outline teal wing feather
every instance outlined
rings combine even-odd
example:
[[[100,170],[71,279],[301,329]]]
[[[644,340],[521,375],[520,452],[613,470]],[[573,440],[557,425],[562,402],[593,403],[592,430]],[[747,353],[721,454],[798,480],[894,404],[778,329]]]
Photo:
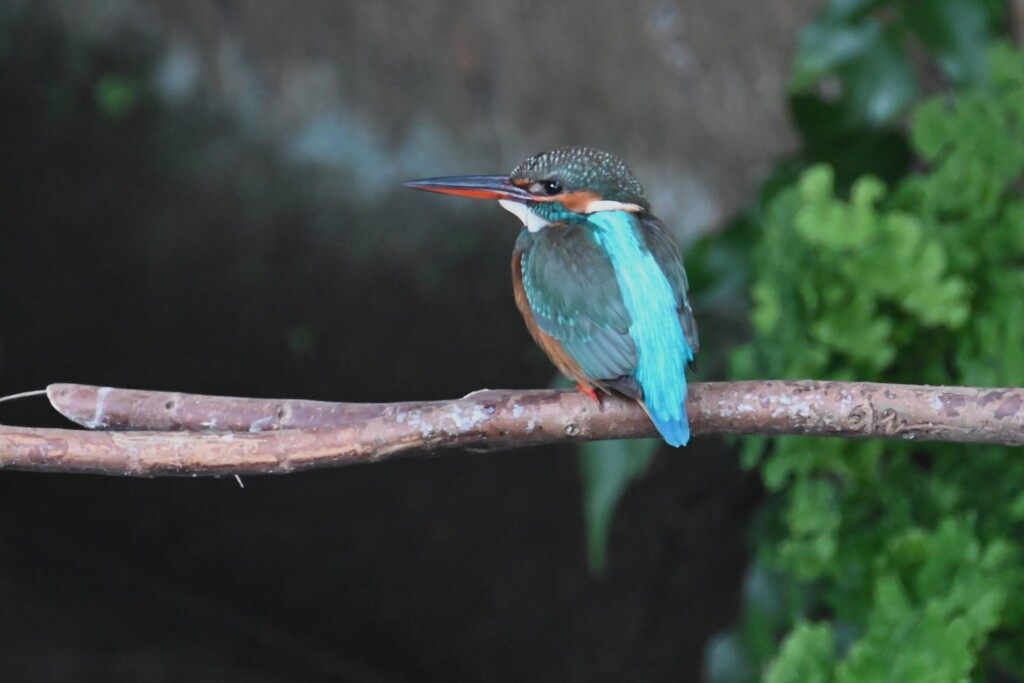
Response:
[[[658,263],[673,289],[676,300],[680,323],[691,352],[690,362],[699,349],[699,340],[697,328],[688,296],[688,281],[681,255],[666,226],[656,217],[646,213],[641,219],[642,233],[647,247]]]
[[[522,251],[522,269],[523,285],[538,327],[559,342],[588,378],[606,382],[625,393],[635,395],[637,388],[630,376],[637,366],[637,350],[629,332],[631,317],[625,306],[611,261],[583,225],[567,225],[532,233],[524,230],[516,247]]]
[[[693,359],[693,349],[684,329],[685,322],[681,316],[685,309],[685,272],[681,268],[681,258],[668,234],[656,219],[644,222],[644,218],[624,211],[602,211],[588,217],[588,222],[594,225],[596,239],[608,254],[617,277],[624,304],[633,319],[630,334],[638,349],[638,363],[633,375],[642,390],[643,403],[652,421],[669,444],[675,446],[686,445],[690,435],[685,403],[686,395],[685,364]]]

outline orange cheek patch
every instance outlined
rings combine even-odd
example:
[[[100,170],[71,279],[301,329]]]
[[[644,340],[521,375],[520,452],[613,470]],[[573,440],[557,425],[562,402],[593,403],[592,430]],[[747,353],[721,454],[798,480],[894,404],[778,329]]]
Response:
[[[587,208],[592,202],[600,200],[601,196],[593,192],[583,190],[583,191],[568,192],[543,199],[546,201],[559,201],[570,211],[577,213],[585,213]]]

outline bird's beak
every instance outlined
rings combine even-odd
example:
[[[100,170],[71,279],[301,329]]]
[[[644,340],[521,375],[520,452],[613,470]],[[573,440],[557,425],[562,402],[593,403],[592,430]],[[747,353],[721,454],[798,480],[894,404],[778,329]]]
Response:
[[[506,176],[456,176],[424,179],[406,182],[405,186],[413,189],[461,196],[497,200],[508,200],[520,202],[526,202],[534,198],[528,192],[512,184]]]

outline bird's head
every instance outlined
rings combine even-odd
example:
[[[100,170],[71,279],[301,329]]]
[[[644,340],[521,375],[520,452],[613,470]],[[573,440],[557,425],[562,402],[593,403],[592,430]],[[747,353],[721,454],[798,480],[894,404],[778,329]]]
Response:
[[[408,187],[421,190],[496,200],[505,208],[519,217],[530,231],[535,232],[551,224],[582,222],[591,214],[601,211],[622,210],[637,213],[646,211],[650,208],[641,186],[623,162],[615,155],[587,147],[565,147],[530,157],[518,165],[509,176],[464,176],[425,179],[406,183]]]

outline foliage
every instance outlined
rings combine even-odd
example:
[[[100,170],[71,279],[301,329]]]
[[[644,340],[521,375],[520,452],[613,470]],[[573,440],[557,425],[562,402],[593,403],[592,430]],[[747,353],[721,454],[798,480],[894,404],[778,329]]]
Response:
[[[1001,16],[1003,2],[997,0],[830,0],[815,20],[802,31],[789,85],[793,115],[804,137],[808,160],[833,164],[842,187],[865,171],[891,181],[902,173],[909,155],[904,139],[896,126],[924,89],[940,75],[956,87],[982,83],[988,71],[987,54],[991,38]]]
[[[1024,55],[1000,44],[988,54],[988,81],[952,96],[938,96],[915,108],[909,144],[922,169],[890,186],[870,175],[853,181],[847,198],[839,196],[831,167],[816,165],[774,196],[763,214],[762,236],[752,255],[753,341],[735,353],[733,375],[995,386],[1024,386],[1024,195]],[[767,511],[757,562],[777,577],[777,592],[786,606],[784,619],[744,631],[748,655],[769,681],[983,681],[990,672],[1024,672],[1024,653],[1017,645],[1024,637],[1024,468],[1020,454],[1009,448],[795,438],[748,441],[743,448],[747,465],[759,464],[776,501]],[[779,651],[766,653],[755,643],[782,637]]]

